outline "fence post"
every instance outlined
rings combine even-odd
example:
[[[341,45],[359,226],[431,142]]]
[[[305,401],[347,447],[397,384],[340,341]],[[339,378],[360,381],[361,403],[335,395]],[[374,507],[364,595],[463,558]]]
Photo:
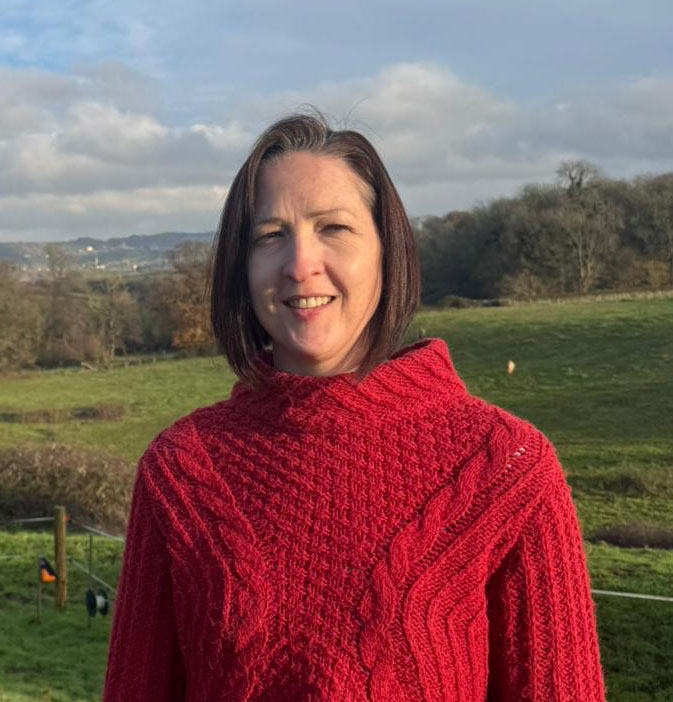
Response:
[[[54,537],[56,580],[56,594],[55,603],[57,607],[62,609],[65,607],[67,596],[67,576],[66,553],[66,516],[65,507],[61,506],[54,506]]]
[[[38,623],[41,622],[41,615],[42,593],[42,569],[40,563],[40,558],[37,562],[38,564],[37,570],[38,578],[37,601],[37,619]]]

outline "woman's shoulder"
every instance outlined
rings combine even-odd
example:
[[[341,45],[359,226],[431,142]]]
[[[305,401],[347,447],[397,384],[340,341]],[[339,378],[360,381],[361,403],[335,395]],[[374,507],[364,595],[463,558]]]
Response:
[[[224,400],[207,406],[198,408],[179,418],[163,429],[153,438],[145,450],[139,461],[139,470],[157,470],[157,465],[161,464],[162,472],[183,473],[210,461],[208,447],[212,436],[221,436],[226,430],[229,420],[228,401]]]
[[[520,416],[497,405],[484,403],[488,406],[492,415],[494,430],[492,437],[493,444],[503,450],[523,454],[527,452],[532,452],[540,457],[547,454],[549,450],[553,450],[552,441],[533,422]]]
[[[488,459],[484,466],[485,474],[480,476],[481,485],[490,485],[499,492],[518,484],[519,489],[526,485],[540,497],[548,490],[555,489],[565,481],[565,475],[553,444],[547,435],[532,422],[472,394],[464,405],[462,423],[471,427]]]
[[[473,435],[474,441],[486,446],[491,453],[538,453],[553,449],[550,439],[531,421],[473,394],[467,393],[463,401],[448,408],[448,422],[456,427],[454,434],[461,432],[464,436]]]

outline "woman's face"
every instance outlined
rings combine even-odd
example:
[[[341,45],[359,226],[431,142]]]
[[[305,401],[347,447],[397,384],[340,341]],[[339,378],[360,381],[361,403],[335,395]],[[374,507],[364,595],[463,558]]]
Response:
[[[253,309],[260,323],[272,339],[274,365],[277,369],[300,375],[332,375],[355,370],[361,361],[361,336],[378,305],[381,293],[382,267],[381,243],[366,197],[366,186],[343,159],[304,152],[292,152],[264,164],[258,174],[257,197],[248,263],[248,276]]]

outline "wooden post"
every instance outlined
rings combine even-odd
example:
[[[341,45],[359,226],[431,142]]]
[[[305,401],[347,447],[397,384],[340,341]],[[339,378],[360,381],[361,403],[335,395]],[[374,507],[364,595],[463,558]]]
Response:
[[[88,562],[89,584],[89,589],[93,590],[92,566],[93,550],[93,535],[90,531],[89,536],[89,541]],[[89,629],[91,626],[92,617],[88,615],[87,620]]]
[[[37,572],[38,578],[37,601],[37,619],[38,623],[41,622],[41,613],[42,591],[42,582],[41,571],[40,560],[38,557],[38,563]]]
[[[54,535],[55,557],[56,583],[56,594],[55,603],[58,608],[65,608],[67,596],[67,577],[66,554],[66,516],[65,507],[61,506],[55,506],[54,511]]]

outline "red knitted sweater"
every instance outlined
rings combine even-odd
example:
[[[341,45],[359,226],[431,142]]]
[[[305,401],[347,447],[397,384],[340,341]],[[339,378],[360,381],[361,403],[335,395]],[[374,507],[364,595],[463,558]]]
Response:
[[[268,353],[263,355],[264,386],[254,391],[237,382],[229,400],[195,411],[158,435],[139,462],[116,602],[103,702],[365,702],[522,702],[603,702],[605,693],[582,539],[568,485],[550,442],[533,426],[469,394],[455,371],[443,340],[427,339],[406,347],[356,385],[350,375],[321,377],[297,376],[272,369]]]

